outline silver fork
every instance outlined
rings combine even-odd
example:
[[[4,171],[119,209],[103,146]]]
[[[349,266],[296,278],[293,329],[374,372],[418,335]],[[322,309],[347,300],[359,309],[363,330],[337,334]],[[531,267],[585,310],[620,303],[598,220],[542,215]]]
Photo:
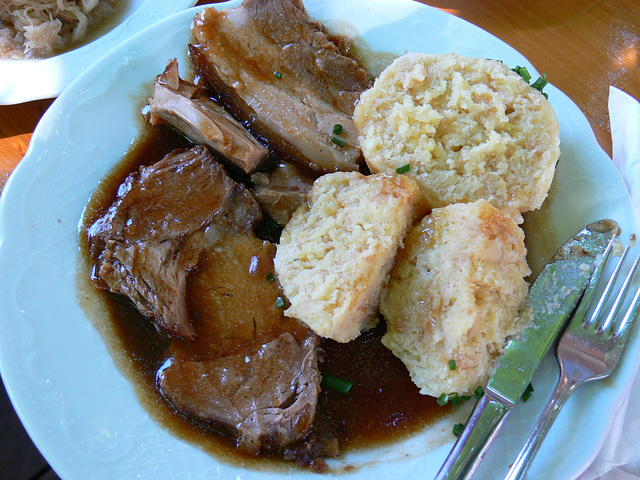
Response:
[[[613,289],[629,251],[635,242],[635,236],[632,236],[601,294],[597,297],[594,292],[601,289],[600,280],[608,262],[616,237],[608,245],[602,262],[597,268],[569,324],[558,342],[556,355],[560,368],[560,376],[556,387],[527,440],[504,480],[524,479],[541,444],[561,409],[578,386],[588,381],[605,378],[610,375],[618,363],[634,323],[640,312],[640,287],[632,287],[633,279],[640,260],[640,255],[635,260],[616,296]],[[631,302],[626,302],[627,295],[633,288],[637,288]],[[626,311],[621,315],[622,306],[626,306]],[[604,311],[608,306],[608,313]]]

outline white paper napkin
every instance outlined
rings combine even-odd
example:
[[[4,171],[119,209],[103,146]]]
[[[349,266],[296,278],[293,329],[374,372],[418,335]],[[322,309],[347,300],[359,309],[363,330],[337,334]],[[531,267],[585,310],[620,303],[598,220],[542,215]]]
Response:
[[[603,448],[590,467],[577,480],[640,480],[640,372],[636,372],[635,381],[630,387],[628,393],[616,408],[616,415],[612,422],[610,431]],[[630,191],[634,204],[637,224],[640,225],[640,103],[624,92],[611,85],[609,95],[609,111],[612,139],[612,156],[615,164],[622,175]]]

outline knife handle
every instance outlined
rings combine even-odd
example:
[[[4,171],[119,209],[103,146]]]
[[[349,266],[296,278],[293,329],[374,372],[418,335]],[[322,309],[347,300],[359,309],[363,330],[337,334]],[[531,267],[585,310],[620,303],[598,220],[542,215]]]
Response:
[[[501,425],[512,405],[505,405],[505,400],[487,389],[485,393],[477,403],[463,430],[439,471],[434,480],[458,480],[467,479],[471,477],[498,432]]]

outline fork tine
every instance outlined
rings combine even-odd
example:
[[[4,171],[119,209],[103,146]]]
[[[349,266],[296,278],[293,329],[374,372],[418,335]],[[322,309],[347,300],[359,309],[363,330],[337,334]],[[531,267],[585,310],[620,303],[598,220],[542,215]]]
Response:
[[[627,328],[630,327],[633,322],[638,316],[640,312],[640,286],[636,291],[633,299],[615,334],[617,336],[621,336],[625,335]],[[636,271],[640,262],[640,255],[637,256],[625,282],[625,286],[630,282]]]
[[[621,257],[607,283],[604,290],[599,297],[597,304],[590,316],[583,324],[585,327],[590,324],[595,320],[599,318],[609,298],[609,294],[615,283],[624,260],[628,252],[628,246],[624,251]],[[610,246],[607,246],[612,248],[607,251],[606,250],[601,266],[603,271],[611,256],[611,251],[613,247],[614,239],[612,237]],[[600,280],[598,278],[598,286]],[[594,294],[593,290],[590,294]],[[617,241],[617,235],[615,238]],[[602,271],[599,272],[601,275]]]
[[[601,277],[608,260],[611,255],[614,243],[618,240],[618,235],[614,235],[610,240],[605,250],[602,255],[602,261],[596,267],[583,294],[583,296],[573,317],[575,319],[580,319],[585,328],[591,320],[585,316],[590,305],[591,305],[596,288],[600,282]],[[596,308],[596,311],[601,310],[603,306],[602,296]]]
[[[583,383],[604,378],[611,374],[620,360],[632,328],[640,313],[640,289],[636,282],[632,286],[640,265],[640,254],[636,257],[615,299],[609,297],[624,262],[630,250],[635,244],[635,236],[633,235],[613,271],[597,303],[594,298],[595,290],[601,290],[600,282],[602,274],[610,257],[614,239],[610,242],[592,276],[573,318],[559,340],[556,352],[556,357],[560,366],[560,378],[548,402],[533,428],[532,432],[511,467],[505,480],[520,480],[525,477],[534,457],[560,410],[574,390]],[[598,326],[604,308],[610,308],[607,318],[602,326]],[[598,304],[585,322],[586,313],[591,312],[591,302]],[[626,312],[619,324],[620,310],[627,304]],[[635,289],[632,301],[627,303],[627,297]],[[597,328],[590,328],[592,323]]]
[[[637,262],[636,262],[627,276],[606,318],[602,324],[596,330],[601,333],[605,332],[612,327],[614,319],[618,316],[623,301],[625,297],[630,283],[637,267]],[[614,283],[616,282],[622,266],[630,250],[633,246],[633,237],[632,237],[626,247],[618,262],[605,290],[601,300],[608,300],[608,295]]]

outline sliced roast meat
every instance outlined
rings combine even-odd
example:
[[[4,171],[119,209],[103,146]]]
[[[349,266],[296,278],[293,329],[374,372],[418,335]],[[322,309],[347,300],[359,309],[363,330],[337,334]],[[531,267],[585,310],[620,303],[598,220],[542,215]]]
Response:
[[[237,447],[247,453],[255,454],[262,450],[278,450],[303,438],[311,428],[315,414],[320,384],[320,374],[317,368],[316,345],[317,341],[313,336],[300,343],[289,333],[283,333],[275,339],[262,345],[252,354],[238,354],[207,361],[177,361],[171,358],[158,373],[158,384],[163,395],[179,409],[222,427],[237,438]]]
[[[305,199],[312,186],[314,179],[302,172],[290,163],[282,162],[267,173],[259,172],[252,175],[251,180],[254,185],[253,191],[257,200],[265,213],[269,215],[277,224],[283,227],[287,224],[293,213]]]
[[[236,438],[239,450],[254,454],[262,450],[280,450],[303,438],[311,429],[316,410],[320,379],[317,363],[317,337],[297,320],[285,317],[278,301],[282,294],[276,280],[272,277],[275,245],[256,237],[254,229],[261,218],[260,207],[248,189],[230,179],[205,146],[196,146],[189,150],[172,152],[159,162],[130,175],[120,188],[117,198],[105,214],[88,229],[91,248],[98,258],[94,270],[96,279],[113,291],[127,295],[144,314],[153,318],[160,327],[171,334],[165,364],[157,373],[158,390],[181,414],[192,415],[223,428]]]
[[[172,355],[190,359],[223,356],[270,341],[285,331],[292,333],[298,338],[307,336],[307,329],[296,320],[285,317],[278,301],[283,294],[273,274],[274,270],[273,260],[276,246],[270,242],[259,239],[250,232],[239,234],[229,229],[217,229],[218,239],[205,248],[196,269],[189,277],[187,285],[187,299],[190,316],[197,333],[197,338],[190,342],[177,342],[172,347]]]
[[[234,230],[221,228],[217,241],[206,247],[196,269],[189,278],[187,288],[188,309],[196,332],[196,338],[190,342],[171,341],[166,365],[158,372],[158,387],[162,393],[178,410],[224,428],[237,442],[238,447],[248,453],[256,453],[260,450],[279,450],[304,437],[309,430],[314,419],[319,389],[319,374],[316,356],[316,338],[310,330],[295,319],[285,317],[278,300],[282,293],[277,281],[272,276],[275,245],[259,239],[251,232],[240,233]]]
[[[216,225],[223,224],[238,231],[252,230],[261,217],[260,207],[244,186],[233,181],[205,146],[196,146],[189,150],[173,152],[153,165],[131,174],[120,187],[117,197],[104,216],[98,219],[88,230],[90,250],[97,260],[93,272],[96,285],[127,296],[144,315],[150,317],[167,333],[192,339],[195,334],[188,315],[185,296],[187,275],[197,264],[201,253],[214,234]]]
[[[268,150],[260,143],[237,121],[219,105],[208,97],[196,86],[180,78],[176,59],[170,61],[165,70],[155,81],[153,95],[149,100],[150,120],[152,124],[168,123],[196,143],[206,145],[221,157],[223,161],[247,174],[253,173],[267,157]]]
[[[211,7],[197,14],[192,27],[195,43],[190,46],[190,52],[199,74],[229,111],[256,135],[266,140],[275,151],[316,171],[358,170],[361,158],[356,129],[352,120],[353,109],[360,94],[370,86],[366,73],[355,60],[345,55],[345,40],[331,37],[324,26],[311,20],[300,0],[246,0],[240,7],[219,11]],[[332,132],[335,125],[341,125],[341,133]]]

